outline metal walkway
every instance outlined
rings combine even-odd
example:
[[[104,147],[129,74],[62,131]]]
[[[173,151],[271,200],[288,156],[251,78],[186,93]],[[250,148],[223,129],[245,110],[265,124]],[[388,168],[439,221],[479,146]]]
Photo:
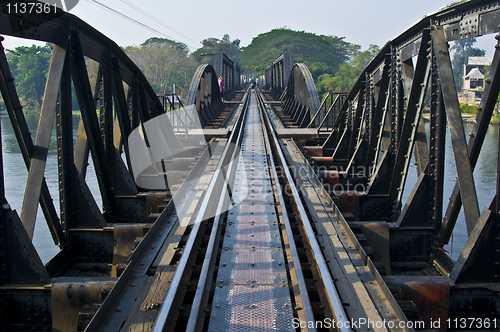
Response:
[[[210,322],[209,331],[290,331],[293,315],[279,227],[273,198],[274,194],[269,168],[261,118],[258,109],[255,94],[252,92],[246,117],[246,125],[236,172],[236,178],[233,190],[234,200],[239,201],[229,212],[217,279],[217,287],[215,291]]]

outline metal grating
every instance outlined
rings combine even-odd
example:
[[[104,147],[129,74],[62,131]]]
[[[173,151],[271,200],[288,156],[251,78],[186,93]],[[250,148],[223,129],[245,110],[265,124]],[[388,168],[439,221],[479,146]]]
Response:
[[[241,203],[234,205],[229,212],[218,273],[209,326],[209,331],[292,331],[293,311],[291,307],[291,300],[275,205],[261,123],[254,94],[252,94],[246,119],[247,123],[236,170],[236,178],[233,188],[233,200]]]

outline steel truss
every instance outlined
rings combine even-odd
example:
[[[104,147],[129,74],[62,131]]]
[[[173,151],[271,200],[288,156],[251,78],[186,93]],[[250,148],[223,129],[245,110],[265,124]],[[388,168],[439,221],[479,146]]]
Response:
[[[265,88],[269,89],[275,99],[280,99],[286,88],[288,84],[289,76],[292,66],[292,61],[291,56],[289,52],[285,52],[277,57],[266,69],[265,81],[266,83]]]
[[[323,183],[354,229],[365,242],[366,248],[382,274],[394,275],[386,281],[399,286],[414,283],[421,285],[411,292],[395,294],[398,300],[407,300],[421,304],[420,314],[428,319],[432,310],[422,305],[422,296],[435,286],[443,292],[433,302],[440,318],[500,318],[500,308],[497,294],[500,272],[499,183],[489,208],[480,211],[473,174],[500,89],[499,47],[497,43],[490,72],[479,107],[475,125],[467,140],[463,126],[448,48],[451,41],[476,37],[500,31],[500,5],[494,1],[462,1],[445,7],[426,17],[386,44],[379,53],[364,70],[343,103],[332,103],[342,106],[333,126],[329,128],[315,118],[327,115],[318,108],[305,111],[309,99],[299,103],[296,96],[309,90],[312,78],[297,86],[293,71],[289,77],[284,99],[278,112],[283,111],[282,120],[290,126],[316,128],[316,134],[312,137],[309,132],[289,131],[290,135],[302,135],[303,146]],[[444,164],[446,125],[449,129],[458,178],[447,208],[443,203]],[[457,262],[453,262],[443,251],[442,246],[448,243],[462,206],[465,215],[468,241]],[[424,130],[423,106],[426,97],[430,98],[429,141]],[[275,74],[270,68],[275,68],[274,63],[268,69],[267,79],[272,94],[282,74]],[[414,186],[405,185],[411,162],[416,165],[418,179]],[[407,202],[403,201],[404,188],[411,191]],[[434,277],[422,277],[429,274]]]
[[[28,128],[4,49],[0,43],[0,90],[28,172],[28,178],[20,217],[9,205],[5,197],[3,170],[0,179],[2,206],[0,221],[1,280],[0,301],[1,305],[0,328],[23,328],[67,330],[76,330],[77,315],[86,303],[101,303],[127,266],[127,259],[134,247],[134,240],[140,240],[167,205],[172,195],[170,191],[149,191],[137,187],[133,179],[128,138],[133,129],[166,112],[159,99],[140,70],[115,43],[73,15],[61,12],[15,14],[7,12],[6,4],[12,2],[1,0],[0,5],[0,34],[52,43],[52,55],[37,132],[32,134]],[[43,264],[31,242],[39,203],[54,242],[61,249],[47,264]],[[170,122],[165,121],[168,150],[178,152],[171,164],[178,166],[171,171],[184,173],[205,147],[186,148],[176,136]],[[59,202],[55,202],[48,189],[45,173],[49,143],[54,121],[56,125],[59,193]],[[191,104],[204,104],[198,111],[205,124],[216,125],[217,117],[224,108],[219,90],[210,86],[212,102],[200,99],[205,97],[191,93]],[[101,198],[94,197],[90,191],[85,179],[90,156],[94,165]],[[76,94],[81,113],[77,138],[73,141],[72,87]],[[239,66],[224,67],[224,72],[231,80],[225,92],[229,95],[233,94],[232,89],[239,84]],[[190,89],[206,91],[204,80],[196,78]],[[66,292],[76,288],[81,292],[77,300]],[[205,66],[201,73],[210,72],[217,83],[214,68]],[[56,208],[56,203],[60,204],[60,214]],[[99,208],[102,199],[102,213]]]

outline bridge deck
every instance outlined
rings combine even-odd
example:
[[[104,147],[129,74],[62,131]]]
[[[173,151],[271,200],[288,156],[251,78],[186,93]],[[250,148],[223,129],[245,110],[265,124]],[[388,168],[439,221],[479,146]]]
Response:
[[[483,149],[500,91],[500,35],[472,130],[463,126],[448,43],[500,32],[500,2],[491,0],[458,1],[427,16],[387,43],[363,70],[351,91],[329,92],[321,104],[312,74],[304,63],[293,64],[289,51],[278,56],[266,69],[265,83],[254,93],[242,86],[239,66],[222,53],[214,54],[213,65],[199,65],[183,103],[169,94],[157,95],[142,72],[118,45],[70,13],[13,13],[7,10],[7,0],[0,0],[0,34],[52,43],[52,54],[38,127],[28,125],[16,86],[15,71],[0,38],[0,92],[22,156],[15,165],[25,163],[27,179],[22,202],[9,202],[12,192],[0,173],[0,190],[3,194],[0,219],[0,330],[117,331],[287,330],[292,319],[302,322],[298,330],[312,332],[318,322],[342,322],[341,331],[413,331],[412,326],[421,330],[460,330],[465,320],[473,328],[497,329],[500,316],[500,167],[496,170],[497,185],[484,196],[473,174],[484,171]],[[46,264],[31,240],[39,216],[47,225],[58,252]],[[456,262],[443,249],[456,229],[467,241]],[[72,109],[75,94],[81,114],[75,141]],[[456,177],[454,188],[448,202],[446,183]],[[56,131],[57,148],[50,152],[52,128]],[[423,122],[425,106],[429,104],[429,124]],[[225,88],[221,91],[216,79],[225,76]],[[11,164],[0,159],[0,172]],[[22,205],[20,215],[12,207]]]
[[[251,94],[236,173],[236,178],[233,190],[235,202],[244,199],[234,206],[229,212],[222,249],[211,315],[209,331],[248,331],[252,330],[289,331],[293,316],[286,268],[277,216],[274,201],[274,191],[270,175],[262,124],[254,93]]]

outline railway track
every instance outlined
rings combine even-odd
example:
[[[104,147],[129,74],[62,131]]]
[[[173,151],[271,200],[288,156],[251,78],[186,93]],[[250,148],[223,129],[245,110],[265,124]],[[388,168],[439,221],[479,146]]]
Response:
[[[210,181],[204,192],[200,194],[195,213],[191,214],[176,249],[181,253],[169,263],[173,272],[168,280],[168,290],[161,301],[153,305],[145,302],[142,306],[154,313],[153,331],[279,331],[303,330],[307,331],[328,330],[351,331],[353,319],[383,320],[363,285],[354,265],[365,260],[355,249],[356,245],[344,229],[337,234],[334,227],[323,235],[325,224],[341,223],[338,212],[324,205],[312,206],[303,202],[316,202],[309,197],[305,200],[304,195],[317,195],[320,185],[297,177],[298,165],[290,163],[293,154],[301,155],[299,149],[289,141],[278,139],[273,126],[277,118],[266,104],[265,97],[257,91],[248,90],[230,136],[225,143]],[[387,316],[397,320],[406,320],[393,306],[385,304]],[[121,330],[133,330],[134,323],[126,323]],[[335,237],[334,245],[329,245],[329,237]],[[356,330],[370,330],[374,326],[366,326]],[[380,295],[379,283],[375,292]],[[166,255],[169,250],[159,250]],[[183,219],[181,210],[178,221]]]

